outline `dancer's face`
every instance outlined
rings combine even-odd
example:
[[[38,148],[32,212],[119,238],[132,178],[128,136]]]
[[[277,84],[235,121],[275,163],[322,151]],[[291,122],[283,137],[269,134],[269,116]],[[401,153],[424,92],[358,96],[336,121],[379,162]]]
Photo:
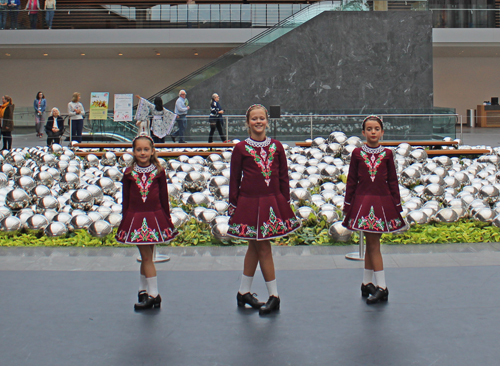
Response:
[[[379,145],[379,141],[383,135],[384,131],[381,126],[379,122],[375,120],[367,120],[365,123],[365,128],[362,132],[365,137],[366,137],[366,141],[368,146],[376,147]]]
[[[145,138],[140,138],[135,141],[135,146],[133,152],[139,166],[144,167],[148,167],[151,163],[151,158],[154,153],[154,148],[149,140]]]
[[[257,108],[250,111],[248,121],[248,125],[250,132],[250,137],[255,138],[259,140],[266,137],[266,129],[268,125],[268,121],[266,113],[263,109]]]

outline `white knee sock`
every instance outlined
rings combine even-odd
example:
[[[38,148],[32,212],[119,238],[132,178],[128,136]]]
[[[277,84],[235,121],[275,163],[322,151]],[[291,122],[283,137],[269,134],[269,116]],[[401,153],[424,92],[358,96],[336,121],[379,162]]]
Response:
[[[144,291],[148,292],[147,291],[147,283],[146,276],[141,274],[140,277],[140,279],[139,292]]]
[[[240,286],[239,293],[243,295],[251,291],[252,281],[253,283],[253,277],[242,275],[241,282]]]
[[[376,280],[377,286],[383,288],[381,289],[386,289],[387,285],[386,287],[385,274],[383,269],[382,271],[378,271],[374,272],[374,275]]]
[[[368,283],[373,283],[373,278],[374,270],[366,269],[364,269],[363,282],[361,282],[365,285],[370,284]]]
[[[278,297],[278,295],[276,279],[265,283],[267,287],[269,295],[269,296],[273,296]]]
[[[156,276],[154,277],[146,278],[147,281],[148,293],[149,296],[156,297],[158,296],[158,291],[157,278]]]

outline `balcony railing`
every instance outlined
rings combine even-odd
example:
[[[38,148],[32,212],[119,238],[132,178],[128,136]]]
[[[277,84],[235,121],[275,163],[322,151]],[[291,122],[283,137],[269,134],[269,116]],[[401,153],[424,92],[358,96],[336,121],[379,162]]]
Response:
[[[309,6],[308,4],[286,3],[273,4],[164,4],[155,6],[151,8],[143,8],[119,5],[103,5],[99,8],[72,8],[56,9],[53,24],[53,29],[96,29],[119,28],[248,28],[271,27],[290,16]],[[405,1],[401,0],[388,1],[388,11],[409,11],[428,10],[433,13],[433,28],[500,28],[500,9],[495,9],[495,3],[486,3],[482,5],[470,5],[450,4],[445,6],[438,4],[434,1],[430,3],[424,0]],[[350,6],[365,10],[373,10],[373,1],[353,0],[349,1],[333,1],[345,9]],[[27,11],[19,9],[17,29],[30,29]],[[37,29],[47,28],[46,21],[46,12],[42,10],[38,14]],[[6,30],[12,27],[10,12],[6,11]]]

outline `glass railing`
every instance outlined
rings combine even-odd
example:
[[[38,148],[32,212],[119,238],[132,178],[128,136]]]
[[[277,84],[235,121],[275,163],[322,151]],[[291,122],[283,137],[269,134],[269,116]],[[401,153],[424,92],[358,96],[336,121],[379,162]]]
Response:
[[[500,20],[500,13],[498,9],[492,8],[481,7],[469,8],[463,8],[458,6],[456,7],[451,7],[447,8],[439,7],[430,7],[429,9],[433,15],[433,28],[498,28],[497,20]]]
[[[326,114],[324,115],[285,115],[280,118],[270,120],[268,135],[285,142],[294,142],[321,137],[327,138],[334,131],[340,131],[349,136],[357,136],[363,138],[361,131],[361,122],[368,114]],[[384,139],[401,141],[436,140],[441,140],[445,137],[456,138],[457,115],[453,113],[430,113],[428,114],[378,114],[384,120]],[[112,117],[102,121],[90,121],[90,135],[94,137],[95,141],[122,141],[131,140],[137,135],[137,128],[131,128],[126,124],[112,121]],[[203,142],[208,141],[210,126],[207,116],[188,116],[185,136],[187,142]],[[242,140],[248,136],[244,115],[228,115],[223,117],[224,121],[223,131],[228,140],[237,139]],[[214,136],[214,141],[220,141],[217,132]]]
[[[308,6],[308,4],[293,4],[288,4],[171,4],[161,4],[148,9],[143,9],[118,5],[106,5],[102,6],[115,14],[132,21],[138,21],[144,24],[169,26],[174,27],[192,27],[207,28],[214,27],[218,28],[223,27],[270,27]]]
[[[319,137],[327,138],[333,131],[340,131],[349,136],[357,136],[363,138],[361,131],[361,122],[367,115],[287,115],[280,118],[271,120],[268,135],[283,141],[302,141]],[[456,138],[457,114],[413,114],[409,115],[399,114],[380,115],[384,122],[384,139],[401,141],[436,140],[441,140],[445,137]],[[188,141],[207,141],[210,129],[208,117],[192,116],[188,118],[188,126],[186,133]],[[229,139],[245,139],[248,135],[244,115],[232,116],[224,116],[224,130]],[[219,138],[216,134],[213,139],[218,142]]]
[[[361,121],[369,114],[377,114],[383,118],[385,131],[384,138],[388,140],[439,140],[445,137],[457,138],[456,125],[461,116],[456,115],[452,109],[442,108],[434,108],[431,113],[395,113],[400,111],[394,110],[390,113],[372,110],[362,114],[351,113],[347,114],[336,113],[330,114],[292,114],[284,115],[280,118],[270,120],[269,135],[283,141],[301,141],[318,137],[327,138],[332,131],[341,131],[350,136],[357,136],[362,137],[360,126]],[[91,120],[85,119],[84,129],[85,141],[109,141],[120,142],[131,141],[137,134],[137,128],[134,123],[118,122],[113,121],[113,112],[110,111],[106,120]],[[207,141],[210,129],[207,115],[189,115],[186,132],[187,140],[193,142]],[[242,114],[230,114],[224,116],[224,134],[230,139],[243,139],[248,136],[243,110]],[[14,114],[15,126],[15,133],[35,132],[35,125],[34,114],[28,107]],[[65,118],[66,130],[65,135],[69,136],[69,122],[66,114],[61,114]],[[218,141],[220,136],[216,133],[213,141]]]
[[[93,29],[138,28],[245,28],[270,27],[309,6],[309,4],[194,4],[190,5],[182,4],[165,4],[149,8],[138,7],[138,8],[119,5],[104,5],[100,8],[59,8],[55,10],[52,25],[52,29]],[[21,9],[16,11],[6,12],[6,21],[5,28],[27,29],[31,28],[27,10]],[[46,17],[47,11],[41,10],[38,13],[36,29],[47,28]],[[11,13],[17,13],[17,24],[13,24]]]

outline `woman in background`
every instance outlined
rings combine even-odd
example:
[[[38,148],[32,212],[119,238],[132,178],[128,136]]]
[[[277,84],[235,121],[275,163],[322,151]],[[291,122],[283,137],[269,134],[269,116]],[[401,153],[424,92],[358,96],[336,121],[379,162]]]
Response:
[[[68,105],[68,112],[70,120],[71,132],[71,138],[70,136],[71,141],[75,141],[81,144],[82,140],[82,136],[84,120],[85,112],[82,103],[80,102],[81,96],[79,92],[74,92],[72,97],[72,101]]]
[[[51,115],[49,117],[45,126],[45,129],[47,133],[47,145],[49,146],[55,143],[60,143],[60,138],[64,131],[64,119],[60,115],[59,109],[54,107],[51,111]]]
[[[210,107],[210,114],[209,119],[210,127],[209,138],[208,142],[211,143],[213,142],[213,137],[216,127],[222,142],[226,141],[226,138],[223,132],[223,120],[222,115],[224,112],[219,102],[220,97],[215,92],[212,96]]]
[[[56,0],[46,0],[45,2],[44,9],[46,13],[45,18],[48,29],[52,29],[52,24],[56,7]]]
[[[26,4],[25,10],[29,11],[28,12],[29,19],[30,23],[30,28],[32,29],[36,29],[37,27],[38,16],[38,12],[40,9],[39,1],[37,0],[28,0]]]
[[[0,113],[1,127],[3,139],[3,150],[10,150],[12,146],[12,132],[14,125],[14,110],[15,106],[12,102],[12,98],[8,95],[2,96],[2,104],[0,107]]]
[[[42,126],[45,121],[46,100],[44,95],[43,92],[39,91],[36,96],[33,106],[34,106],[35,115],[36,129],[37,137],[42,138],[43,136],[42,130]]]

